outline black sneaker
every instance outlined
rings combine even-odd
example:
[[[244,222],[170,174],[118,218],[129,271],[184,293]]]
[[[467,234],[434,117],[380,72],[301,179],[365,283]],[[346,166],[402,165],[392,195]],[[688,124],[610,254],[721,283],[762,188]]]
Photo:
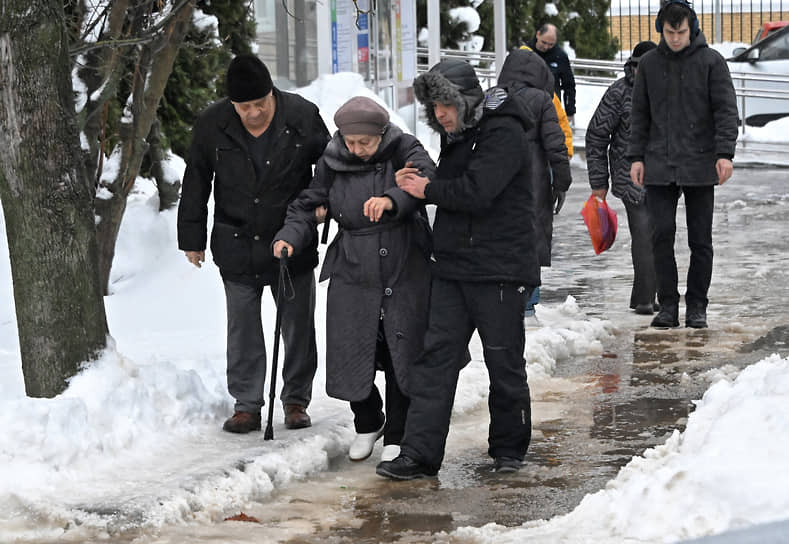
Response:
[[[436,476],[437,471],[431,469],[425,465],[414,460],[404,455],[400,455],[391,461],[384,461],[379,463],[376,468],[376,474],[395,480],[409,480]]]
[[[706,311],[699,309],[689,309],[686,313],[686,327],[695,328],[707,328],[708,326],[706,318]]]
[[[678,310],[677,306],[662,306],[659,312],[651,322],[651,327],[662,328],[670,328],[679,326],[678,314]]]
[[[519,471],[522,465],[522,461],[516,458],[502,456],[495,458],[494,463],[494,471],[498,473],[513,473]]]
[[[650,315],[654,314],[655,309],[652,303],[647,304],[641,304],[637,305],[634,309],[636,314],[645,315]]]

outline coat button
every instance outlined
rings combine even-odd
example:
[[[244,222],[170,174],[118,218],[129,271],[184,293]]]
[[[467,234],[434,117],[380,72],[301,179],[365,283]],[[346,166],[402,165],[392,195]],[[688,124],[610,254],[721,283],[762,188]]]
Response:
[[[384,295],[387,296],[391,296],[392,294],[392,289],[387,287],[387,288],[384,289]]]
[[[258,241],[260,240],[260,236],[258,235],[254,235],[254,240]]]
[[[258,204],[260,201],[260,199],[258,198],[254,198],[253,202],[256,204]]]
[[[269,164],[270,166],[270,160],[266,160],[265,164],[268,166]]]
[[[383,257],[386,257],[388,254],[388,249],[384,248],[380,248],[382,249],[379,249],[379,255]]]
[[[400,339],[404,338],[405,334],[399,331],[395,333],[396,338]]]
[[[233,234],[234,238],[238,238],[239,234],[238,236],[238,233],[235,233]]]

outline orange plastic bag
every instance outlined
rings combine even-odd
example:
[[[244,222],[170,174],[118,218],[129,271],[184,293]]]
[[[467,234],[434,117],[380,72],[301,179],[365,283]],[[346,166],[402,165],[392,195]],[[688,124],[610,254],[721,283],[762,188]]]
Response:
[[[581,212],[591,238],[595,254],[599,254],[612,246],[615,240],[617,229],[617,216],[615,211],[607,206],[606,201],[597,197],[592,195],[586,202]]]

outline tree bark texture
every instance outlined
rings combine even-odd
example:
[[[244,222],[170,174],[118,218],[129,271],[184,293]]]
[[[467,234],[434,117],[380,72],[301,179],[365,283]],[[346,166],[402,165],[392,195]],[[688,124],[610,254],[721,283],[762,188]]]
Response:
[[[94,184],[86,174],[77,131],[63,6],[61,0],[3,0],[0,12],[0,192],[6,224],[26,394],[35,397],[52,397],[63,391],[82,363],[91,360],[106,346],[107,328],[99,274],[93,208]]]
[[[114,180],[103,180],[101,185],[111,193],[111,198],[96,200],[95,207],[98,218],[97,233],[99,248],[99,265],[100,277],[106,293],[118,233],[125,209],[127,197],[133,186],[148,148],[147,137],[156,118],[156,113],[179,48],[188,31],[193,10],[193,1],[183,4],[156,39],[139,47],[128,108],[130,115],[125,116],[120,128],[121,165]]]
[[[162,139],[159,120],[155,119],[152,125],[151,130],[147,139],[149,146],[148,158],[151,164],[150,168],[151,174],[155,180],[159,196],[159,211],[163,211],[175,207],[179,200],[181,183],[181,179],[167,179],[163,166],[165,155],[162,145]]]

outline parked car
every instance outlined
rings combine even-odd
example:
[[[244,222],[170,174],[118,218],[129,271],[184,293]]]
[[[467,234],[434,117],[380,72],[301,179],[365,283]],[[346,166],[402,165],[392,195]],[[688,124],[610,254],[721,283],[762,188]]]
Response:
[[[741,120],[743,118],[743,108],[747,125],[762,126],[769,122],[789,115],[789,25],[785,25],[748,47],[735,49],[734,54],[727,61],[738,95],[738,108]]]
[[[761,40],[765,38],[769,35],[786,26],[789,25],[789,21],[771,21],[769,22],[763,22],[760,27],[752,42],[754,44]]]

